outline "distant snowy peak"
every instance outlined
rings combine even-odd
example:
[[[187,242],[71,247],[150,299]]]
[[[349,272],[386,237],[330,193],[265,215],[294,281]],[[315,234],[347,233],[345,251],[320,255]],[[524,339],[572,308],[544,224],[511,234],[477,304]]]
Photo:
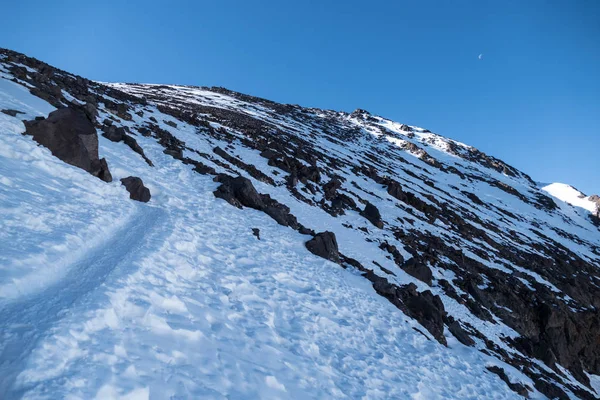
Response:
[[[597,213],[600,205],[600,199],[597,195],[587,196],[575,188],[567,184],[561,183],[554,183],[550,184],[543,184],[542,189],[554,197],[560,200],[577,207],[583,208],[594,214]]]

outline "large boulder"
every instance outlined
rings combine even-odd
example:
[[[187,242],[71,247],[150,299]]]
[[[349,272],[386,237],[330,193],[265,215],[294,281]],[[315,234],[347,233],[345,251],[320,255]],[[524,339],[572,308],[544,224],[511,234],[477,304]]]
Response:
[[[273,199],[267,194],[259,194],[249,179],[241,176],[234,177],[224,174],[220,174],[214,180],[221,183],[221,184],[214,193],[215,197],[224,199],[231,204],[239,208],[246,207],[262,211],[268,215],[281,225],[290,227],[294,229],[299,229],[300,227],[295,216],[290,213],[289,207]]]
[[[114,142],[119,142],[124,139],[123,138],[126,133],[124,128],[122,127],[117,127],[114,125],[106,125],[102,127],[103,133],[102,135],[108,139]]]
[[[130,176],[125,178],[121,179],[121,183],[125,186],[126,190],[130,193],[130,199],[142,202],[147,202],[150,200],[151,196],[149,189],[145,187],[141,178],[132,176]]]
[[[36,142],[49,149],[54,156],[71,165],[78,167],[107,182],[113,181],[105,159],[99,159],[98,152],[98,139],[95,127],[90,118],[82,108],[67,107],[54,111],[45,119],[37,119],[25,122],[25,135],[31,135]]]
[[[381,218],[381,215],[379,211],[376,206],[375,206],[369,202],[368,202],[365,207],[365,208],[360,214],[368,220],[375,226],[380,229],[384,228],[383,227],[383,222]]]
[[[239,208],[243,206],[259,210],[263,210],[265,205],[259,193],[258,193],[249,179],[241,176],[233,177],[226,175],[221,175],[214,179],[221,183],[221,184],[214,193],[215,197],[224,199],[231,204]]]
[[[325,232],[318,233],[310,240],[305,243],[306,248],[312,253],[316,255],[331,261],[338,263],[340,262],[340,259],[337,241],[334,232],[325,231]]]

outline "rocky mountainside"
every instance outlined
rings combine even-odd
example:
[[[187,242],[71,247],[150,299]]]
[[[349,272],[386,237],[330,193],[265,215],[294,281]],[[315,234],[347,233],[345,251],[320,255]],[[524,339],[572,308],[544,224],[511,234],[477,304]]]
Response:
[[[140,84],[103,84],[82,78],[10,50],[0,50],[0,207],[3,217],[0,239],[0,398],[114,397],[165,398],[572,398],[592,399],[600,397],[600,214],[541,189],[524,173],[472,147],[420,128],[395,122],[360,109],[350,113],[281,104],[219,88]]]

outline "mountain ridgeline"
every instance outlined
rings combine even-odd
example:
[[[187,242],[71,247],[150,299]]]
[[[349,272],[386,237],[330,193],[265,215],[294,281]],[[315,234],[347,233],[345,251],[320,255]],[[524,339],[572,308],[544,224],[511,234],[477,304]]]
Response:
[[[487,371],[518,398],[599,398],[593,383],[600,371],[600,202],[595,212],[572,206],[547,194],[526,174],[474,148],[423,129],[395,122],[360,109],[351,113],[282,104],[220,88],[145,84],[104,84],[85,79],[13,51],[0,49],[0,78],[12,81],[57,109],[47,116],[24,121],[24,135],[51,151],[54,156],[89,173],[90,177],[118,187],[117,175],[133,201],[168,203],[168,190],[161,189],[160,197],[144,184],[163,171],[147,144],[158,145],[171,165],[180,165],[215,182],[214,201],[273,220],[286,230],[296,231],[305,244],[301,251],[318,256],[363,279],[368,289],[390,302],[396,311],[417,322],[414,329],[444,352],[458,346],[488,359]],[[148,172],[143,177],[116,170],[102,148],[110,145],[144,163]],[[18,121],[23,111],[16,107],[0,110]],[[265,240],[264,233],[254,230],[258,244]]]

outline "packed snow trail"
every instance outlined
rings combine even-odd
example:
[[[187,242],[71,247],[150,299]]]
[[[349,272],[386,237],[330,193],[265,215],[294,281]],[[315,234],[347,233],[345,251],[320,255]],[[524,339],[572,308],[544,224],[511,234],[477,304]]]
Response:
[[[75,304],[78,300],[102,285],[107,276],[112,273],[126,274],[140,247],[156,246],[160,241],[167,227],[162,224],[165,212],[161,208],[143,207],[130,223],[120,230],[99,248],[91,248],[84,258],[67,268],[67,275],[50,287],[36,294],[10,303],[0,310],[0,336],[3,340],[0,344],[0,393],[7,393],[6,398],[19,397],[17,393],[10,393],[10,389],[18,372],[32,349],[50,327],[68,311],[69,307]]]

